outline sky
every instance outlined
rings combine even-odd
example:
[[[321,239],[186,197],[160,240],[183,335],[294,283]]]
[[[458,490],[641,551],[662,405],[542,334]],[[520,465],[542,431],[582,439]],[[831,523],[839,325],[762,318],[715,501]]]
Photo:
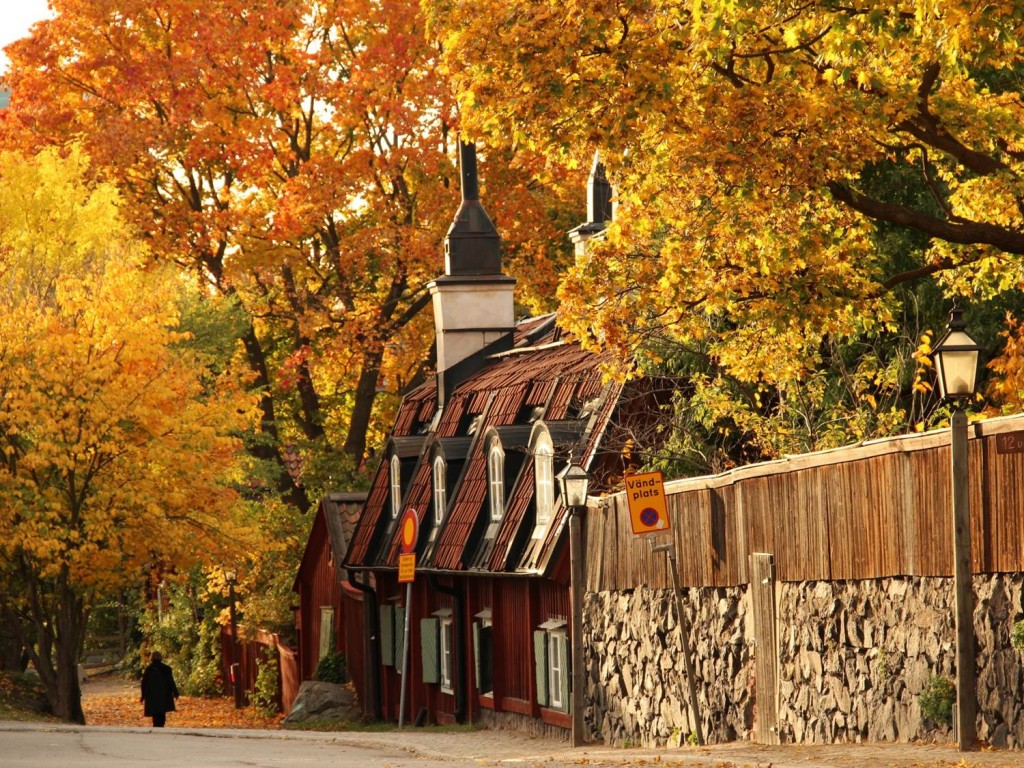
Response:
[[[50,15],[46,0],[0,0],[0,48],[26,35],[31,24]],[[8,63],[6,56],[0,53],[0,72],[5,71]]]

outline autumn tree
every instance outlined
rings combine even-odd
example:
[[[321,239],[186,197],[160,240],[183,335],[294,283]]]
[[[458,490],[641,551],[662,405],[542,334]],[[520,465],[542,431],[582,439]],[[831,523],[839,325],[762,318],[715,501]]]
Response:
[[[906,296],[895,289],[936,279],[943,291],[983,300],[1019,287],[1024,249],[1024,135],[1019,50],[1024,21],[1018,3],[874,1],[852,5],[827,2],[697,3],[650,0],[452,2],[424,0],[460,92],[468,127],[561,158],[599,147],[617,188],[620,218],[604,244],[579,264],[561,294],[577,332],[630,354],[645,346],[657,358],[659,344],[671,340],[706,353],[713,368],[748,384],[800,385],[821,366],[835,341],[898,333]],[[879,247],[879,236],[894,229],[915,233],[921,243],[901,259]]]
[[[250,446],[256,455],[275,464],[274,484],[294,505],[307,509],[306,489],[323,492],[350,478],[369,446],[380,445],[398,394],[425,374],[432,336],[425,283],[441,272],[441,241],[457,203],[453,153],[457,116],[448,81],[437,68],[437,48],[425,39],[419,6],[402,0],[363,2],[271,0],[256,7],[233,0],[99,0],[53,0],[54,17],[10,49],[12,101],[4,126],[5,141],[31,145],[81,139],[98,167],[124,191],[131,220],[147,234],[154,259],[171,260],[191,270],[220,295],[236,298],[250,320],[241,337],[262,398],[262,437]],[[574,223],[561,215],[561,167],[547,168],[541,156],[517,150],[485,169],[492,188],[502,190],[503,205],[491,207],[508,237],[513,272],[523,264],[523,301],[531,308],[550,307],[563,251],[546,248]],[[284,470],[291,449],[303,454],[303,487]]]
[[[241,432],[247,425],[254,406],[230,368],[219,368],[196,352],[181,324],[181,298],[194,289],[167,268],[144,269],[145,249],[121,220],[118,195],[111,185],[88,182],[86,157],[73,146],[64,158],[53,148],[28,158],[9,152],[0,155],[0,440],[0,552],[4,621],[19,630],[56,715],[68,721],[83,722],[77,671],[88,614],[95,602],[141,580],[158,565],[171,569],[245,549],[246,531],[235,520]]]

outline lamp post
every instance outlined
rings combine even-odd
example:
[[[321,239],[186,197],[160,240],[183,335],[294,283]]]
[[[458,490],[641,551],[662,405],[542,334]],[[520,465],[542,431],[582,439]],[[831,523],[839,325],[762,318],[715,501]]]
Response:
[[[238,662],[238,643],[235,586],[237,579],[237,575],[234,569],[224,569],[224,578],[228,585],[229,593],[230,626],[231,638],[230,675],[233,689],[235,708],[240,710],[243,706],[240,674],[240,666]]]
[[[558,484],[564,506],[569,510],[571,590],[572,718],[572,743],[574,747],[584,746],[584,707],[585,691],[582,629],[583,613],[582,605],[584,592],[581,529],[581,517],[586,508],[589,483],[589,475],[579,464],[571,463],[558,476]]]
[[[957,702],[956,724],[960,752],[973,749],[976,738],[976,695],[971,558],[969,480],[967,420],[965,409],[966,402],[974,395],[980,346],[966,333],[962,310],[954,303],[946,333],[933,349],[941,396],[953,404],[954,410],[951,422],[951,459],[954,553],[954,575],[956,634],[956,674]]]

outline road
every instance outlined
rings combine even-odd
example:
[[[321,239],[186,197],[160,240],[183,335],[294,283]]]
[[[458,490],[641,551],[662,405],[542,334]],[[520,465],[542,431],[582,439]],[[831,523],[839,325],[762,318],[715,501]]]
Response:
[[[566,742],[531,736],[518,731],[483,730],[451,732],[433,732],[412,728],[389,731],[329,733],[285,731],[170,727],[166,729],[0,722],[0,768],[283,768],[320,767],[343,768],[450,768],[499,766],[503,768],[568,768],[608,766],[669,766],[683,768],[963,768],[1023,768],[1024,752],[982,750],[961,755],[953,745],[900,744],[764,745],[742,742],[707,746],[652,749],[637,748],[625,749],[595,744],[573,749]]]
[[[438,768],[439,762],[436,758],[417,756],[400,748],[360,747],[323,738],[295,738],[294,734],[284,738],[268,731],[255,738],[251,735],[213,737],[179,730],[85,729],[41,729],[0,731],[0,768],[124,768],[142,766],[149,768],[299,768],[310,766],[334,766],[342,768]]]

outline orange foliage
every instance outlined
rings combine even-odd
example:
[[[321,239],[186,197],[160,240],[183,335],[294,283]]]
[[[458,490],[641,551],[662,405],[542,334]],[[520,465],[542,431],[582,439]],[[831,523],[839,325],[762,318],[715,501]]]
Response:
[[[283,715],[264,717],[253,707],[235,709],[232,697],[202,697],[182,696],[177,701],[177,710],[167,715],[167,728],[190,728],[271,729],[279,729]],[[87,682],[83,688],[83,707],[87,724],[97,726],[122,726],[145,727],[152,725],[151,720],[143,715],[143,708],[139,701],[139,684],[125,681]]]
[[[400,0],[266,0],[257,9],[236,0],[116,0],[52,0],[56,17],[10,48],[12,103],[4,115],[0,141],[30,146],[81,139],[102,175],[114,179],[127,198],[127,215],[150,239],[154,256],[190,267],[217,290],[238,298],[254,322],[246,350],[278,412],[263,423],[283,443],[344,447],[358,462],[367,433],[371,444],[380,442],[391,414],[385,409],[372,413],[378,381],[396,393],[416,374],[433,341],[431,325],[420,318],[428,303],[424,285],[442,269],[442,239],[456,206],[458,189],[452,155],[458,119],[447,78],[437,67],[438,49],[426,41],[419,4]],[[508,236],[510,262],[522,275],[522,301],[533,310],[551,307],[556,281],[569,251],[559,244],[571,222],[558,216],[563,178],[536,155],[517,152],[496,157],[484,169],[498,224]]]

